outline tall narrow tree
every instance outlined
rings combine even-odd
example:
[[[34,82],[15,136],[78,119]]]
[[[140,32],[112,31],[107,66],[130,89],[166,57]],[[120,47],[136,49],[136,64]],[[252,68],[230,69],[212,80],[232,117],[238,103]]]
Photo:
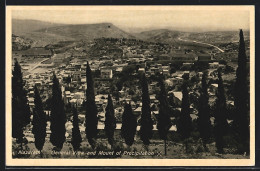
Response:
[[[86,73],[87,81],[86,100],[86,116],[85,118],[86,128],[85,130],[87,138],[89,143],[92,147],[94,150],[95,146],[95,139],[97,135],[97,127],[98,121],[97,112],[97,108],[95,102],[94,83],[92,76],[92,73],[88,61],[87,63]]]
[[[65,140],[65,133],[66,131],[65,126],[66,118],[64,104],[62,97],[62,94],[59,82],[54,72],[53,77],[52,93],[52,97],[51,102],[52,100],[51,109],[51,113],[50,117],[51,123],[50,129],[51,129],[50,141],[56,148],[57,146],[57,150],[61,150],[63,146],[63,144]]]
[[[159,108],[159,112],[158,119],[157,128],[159,132],[159,135],[162,140],[164,140],[165,148],[165,155],[167,155],[167,146],[166,148],[167,142],[167,134],[172,124],[171,123],[170,116],[171,110],[168,103],[167,96],[164,83],[162,78],[159,79],[160,88],[159,103],[160,101]]]
[[[129,146],[132,146],[136,132],[137,123],[137,119],[135,115],[133,113],[132,109],[131,104],[125,104],[124,109],[124,111],[122,117],[122,123],[121,134],[124,139],[125,139],[125,143]]]
[[[140,133],[141,139],[146,146],[150,144],[150,139],[152,138],[153,122],[151,118],[150,100],[150,99],[148,91],[148,86],[145,74],[143,74],[142,77],[142,109],[141,120],[141,124]]]
[[[190,116],[190,107],[189,96],[187,86],[187,81],[184,81],[183,85],[182,86],[182,92],[183,98],[182,96],[181,112],[178,124],[177,129],[181,136],[183,140],[184,140],[190,137],[190,134],[192,130],[192,120]]]
[[[234,92],[234,100],[235,110],[236,108],[235,116],[233,124],[234,124],[234,129],[236,132],[236,137],[239,144],[238,151],[240,153],[246,152],[248,155],[249,151],[249,99],[248,76],[248,71],[246,67],[247,59],[246,55],[244,38],[242,29],[240,31],[239,51],[238,54],[238,67],[236,71],[236,80]]]
[[[105,132],[108,139],[109,144],[113,147],[114,145],[114,131],[116,127],[116,119],[114,115],[114,112],[113,103],[110,95],[108,95],[108,101],[105,111],[106,109],[105,118]]]
[[[224,143],[223,138],[228,127],[227,118],[226,98],[225,95],[222,78],[221,74],[221,70],[219,68],[218,73],[218,89],[216,93],[217,99],[216,98],[215,124],[215,135],[216,145],[218,153],[223,153],[223,151]]]
[[[23,133],[23,129],[26,125],[30,123],[30,116],[31,114],[27,98],[27,94],[25,89],[24,88],[25,83],[23,80],[23,75],[21,71],[21,67],[18,62],[19,61],[15,60],[14,69],[12,72],[12,138],[16,138],[17,142],[21,143],[22,146],[22,140],[24,135]]]
[[[207,79],[207,72],[204,72],[202,78],[202,85],[200,93],[199,101],[198,106],[198,127],[203,143],[205,149],[207,144],[210,138],[211,134],[211,130],[210,111],[210,107],[208,102],[209,100],[208,90]]]
[[[34,89],[34,104],[35,104],[33,112],[33,122],[32,120],[33,127],[32,132],[34,135],[35,140],[35,144],[36,148],[40,151],[41,157],[42,155],[42,150],[45,142],[46,132],[46,115],[43,110],[42,100],[41,99],[37,86],[35,86]]]
[[[77,151],[79,150],[81,142],[82,142],[82,139],[79,128],[77,108],[76,110],[75,106],[73,106],[73,121],[72,136],[72,141],[71,141],[74,151],[78,152]]]

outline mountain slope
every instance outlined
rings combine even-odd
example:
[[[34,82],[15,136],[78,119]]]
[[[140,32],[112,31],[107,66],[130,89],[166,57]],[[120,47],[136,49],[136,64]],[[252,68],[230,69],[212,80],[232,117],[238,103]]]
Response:
[[[12,19],[12,33],[16,35],[23,35],[23,34],[32,32],[40,29],[54,27],[63,25],[64,24],[59,24],[47,22],[35,20],[28,20]]]
[[[156,30],[146,31],[139,33],[135,34],[135,36],[140,38],[141,39],[146,41],[157,42],[171,43],[175,42],[175,41],[182,33],[183,32],[169,30],[167,29],[160,29]]]
[[[103,37],[108,38],[136,38],[130,34],[125,32],[117,27],[110,23],[101,23],[99,24],[88,24],[70,25],[60,26],[43,29],[38,30],[35,32],[42,32],[63,36],[69,37],[78,40],[92,40],[94,39]]]

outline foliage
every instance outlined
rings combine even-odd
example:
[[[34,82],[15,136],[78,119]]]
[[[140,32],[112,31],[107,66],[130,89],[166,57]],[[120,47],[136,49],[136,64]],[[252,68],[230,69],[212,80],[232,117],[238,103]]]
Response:
[[[219,71],[218,69],[218,89],[216,93],[217,98],[215,104],[216,102],[215,117],[215,135],[216,145],[218,153],[222,153],[224,152],[223,149],[224,146],[223,137],[224,136],[226,131],[227,131],[228,126],[227,119],[227,115],[226,100],[225,95],[222,78],[220,69]]]
[[[71,141],[74,151],[77,151],[80,147],[80,143],[81,145],[82,140],[79,128],[79,126],[78,121],[79,123],[77,110],[73,105],[73,121],[72,136],[72,141]]]
[[[208,89],[208,85],[206,80],[207,78],[207,72],[204,72],[202,78],[202,87],[200,93],[199,101],[198,106],[198,127],[202,141],[204,146],[206,146],[206,142],[207,144],[211,135],[211,130],[210,111],[210,107],[208,102],[209,100]]]
[[[209,68],[209,66],[208,62],[202,61],[195,61],[193,67],[192,65],[191,70],[197,71],[200,72],[205,70]]]
[[[95,139],[97,135],[97,126],[98,122],[97,111],[97,107],[95,103],[94,83],[92,76],[92,73],[88,62],[87,61],[86,75],[87,79],[87,83],[86,98],[87,99],[86,104],[86,115],[85,119],[86,126],[85,130],[88,140],[88,141],[92,147],[93,148],[95,148]]]
[[[238,147],[238,152],[240,153],[247,152],[248,155],[249,153],[249,92],[247,76],[248,76],[248,71],[246,66],[247,58],[246,59],[245,44],[244,39],[243,32],[244,31],[240,30],[240,40],[239,44],[238,63],[238,67],[236,71],[236,78],[234,94],[234,101],[236,113],[234,120],[234,129],[236,132],[237,141],[242,144],[241,145],[239,149]]]
[[[133,113],[132,109],[130,104],[125,104],[124,109],[123,115],[122,118],[122,123],[121,134],[124,139],[125,139],[125,143],[129,146],[131,146],[133,144],[135,135],[136,134],[137,120]]]
[[[23,75],[21,71],[21,67],[17,60],[15,60],[14,69],[12,72],[12,137],[17,139],[18,141],[22,141],[23,136],[23,129],[26,125],[30,123],[30,116],[31,114],[30,109],[28,103],[26,90],[24,88],[25,82],[24,82],[22,77]]]
[[[114,143],[114,131],[116,127],[116,120],[115,116],[114,111],[113,103],[110,95],[108,95],[108,101],[106,109],[105,118],[105,132],[108,139],[109,144],[113,147]]]
[[[35,145],[38,150],[41,151],[45,142],[46,132],[46,116],[43,110],[42,100],[41,100],[39,92],[36,86],[34,88],[34,102],[35,106],[33,112],[33,119],[32,123],[33,127],[32,132],[34,135],[35,141]]]
[[[141,120],[141,124],[140,133],[141,139],[145,145],[149,145],[150,144],[150,140],[152,137],[153,122],[151,118],[150,100],[149,94],[148,91],[148,86],[145,74],[143,74],[142,79],[142,109]]]
[[[64,141],[65,141],[65,134],[66,130],[65,129],[66,116],[65,114],[64,103],[62,99],[62,95],[61,90],[58,79],[56,77],[55,72],[53,75],[52,98],[51,113],[51,127],[50,125],[51,132],[50,139],[51,143],[59,149],[62,149]]]
[[[187,83],[185,80],[182,86],[182,92],[183,96],[182,99],[181,112],[177,127],[177,129],[180,134],[182,138],[182,139],[186,139],[190,137],[190,134],[192,130],[192,120],[190,116],[190,109],[189,96],[187,87]]]
[[[157,126],[159,133],[161,139],[166,140],[167,140],[167,134],[171,126],[170,116],[171,110],[168,103],[167,98],[167,96],[164,84],[162,79],[160,79],[160,82],[159,82],[161,90],[160,92],[159,101],[160,102],[159,107],[158,123]]]

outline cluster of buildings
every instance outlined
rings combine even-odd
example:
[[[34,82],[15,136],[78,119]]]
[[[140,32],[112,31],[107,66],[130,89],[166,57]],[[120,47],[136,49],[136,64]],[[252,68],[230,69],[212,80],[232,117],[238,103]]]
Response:
[[[89,59],[88,60],[94,78],[96,95],[95,98],[96,104],[98,108],[98,114],[99,118],[98,129],[104,129],[105,112],[105,108],[107,104],[107,96],[112,83],[114,83],[119,79],[117,73],[121,73],[127,65],[138,65],[139,67],[136,71],[131,74],[136,75],[144,72],[148,79],[152,76],[158,73],[163,74],[165,78],[165,83],[167,87],[176,87],[170,90],[168,95],[172,94],[174,98],[174,102],[179,105],[176,109],[180,111],[180,106],[182,99],[182,93],[180,89],[176,88],[183,83],[183,75],[187,73],[191,77],[197,73],[186,71],[178,71],[174,73],[170,73],[170,63],[164,64],[157,63],[154,59],[156,54],[160,61],[180,61],[184,63],[181,65],[191,65],[196,61],[204,61],[208,62],[210,67],[209,72],[209,78],[213,78],[216,76],[212,74],[218,67],[224,67],[224,65],[212,61],[212,56],[208,54],[203,54],[187,53],[183,52],[164,54],[170,51],[169,47],[163,48],[153,48],[159,45],[148,45],[145,47],[141,48],[141,45],[122,45],[118,45],[122,50],[122,57],[115,58],[115,55],[104,55],[97,58]],[[46,51],[41,49],[37,49],[37,55],[34,50],[28,50],[28,54],[24,54],[28,60],[30,57],[37,58],[54,58],[54,63],[58,64],[45,72],[39,73],[30,73],[23,77],[26,82],[25,88],[28,92],[28,99],[31,110],[34,107],[33,90],[34,85],[38,85],[44,102],[51,97],[52,76],[54,71],[59,80],[61,87],[62,95],[65,105],[82,106],[86,98],[87,81],[86,74],[86,59],[81,56],[74,56],[70,54],[54,54],[50,51]],[[123,111],[123,104],[131,102],[132,109],[138,120],[140,120],[142,104],[141,99],[141,90],[137,85],[130,87],[123,85],[122,89],[118,93],[118,97],[112,97],[115,109],[115,114],[117,121],[117,129],[122,128],[120,127]],[[152,118],[155,126],[157,118],[159,102],[157,98],[157,92],[160,90],[156,81],[151,80],[149,84],[149,89],[152,113]],[[84,133],[85,114],[81,111],[79,111],[80,131]],[[69,118],[66,124],[67,131],[66,136],[69,140],[71,135],[72,121],[71,123],[72,118]],[[217,84],[212,84],[210,90],[213,95],[216,90]],[[196,119],[196,109],[194,109],[191,115],[192,119]],[[50,124],[48,121],[47,129],[47,133],[50,134]],[[171,131],[176,131],[176,125],[172,125]],[[50,114],[50,110],[45,110],[46,115]],[[198,73],[198,74],[201,79],[202,73]],[[176,119],[172,115],[171,120]],[[131,91],[135,92],[133,94],[129,93]],[[194,108],[193,103],[190,108]],[[148,61],[152,64],[147,65]],[[154,130],[157,129],[154,125]]]

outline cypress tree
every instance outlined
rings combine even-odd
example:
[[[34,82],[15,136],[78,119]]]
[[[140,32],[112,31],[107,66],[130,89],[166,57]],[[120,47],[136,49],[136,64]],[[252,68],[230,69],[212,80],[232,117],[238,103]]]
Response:
[[[97,135],[97,127],[98,121],[97,112],[97,108],[95,102],[94,86],[94,82],[92,77],[92,73],[88,61],[87,64],[86,73],[87,81],[86,100],[86,115],[85,119],[86,126],[85,130],[87,138],[89,143],[92,147],[94,150],[95,146],[95,139]]]
[[[172,124],[171,125],[170,114],[171,111],[167,100],[167,96],[164,84],[162,78],[159,79],[160,88],[159,103],[160,101],[159,108],[159,112],[158,119],[157,128],[159,132],[159,135],[162,140],[164,140],[165,148],[165,155],[167,155],[166,142],[167,144],[167,134]]]
[[[105,118],[105,132],[108,139],[109,144],[113,147],[114,143],[114,131],[116,127],[116,119],[114,115],[114,112],[113,103],[110,95],[108,95],[108,101],[105,111],[106,109]]]
[[[246,67],[247,59],[246,55],[244,38],[242,29],[240,31],[239,51],[238,54],[238,67],[236,71],[236,79],[234,91],[234,102],[236,113],[233,124],[234,124],[234,129],[236,132],[236,137],[239,144],[238,151],[240,153],[247,152],[245,153],[249,154],[249,92],[247,76],[248,78],[248,72]]]
[[[81,141],[82,143],[82,138],[80,133],[78,121],[78,115],[77,110],[73,105],[73,121],[72,136],[72,141],[71,141],[74,151],[78,151],[80,147]]]
[[[66,118],[64,106],[64,103],[62,99],[62,94],[58,79],[56,77],[55,72],[53,75],[52,95],[52,100],[51,98],[52,103],[51,108],[51,113],[50,117],[51,123],[50,130],[51,128],[50,142],[56,147],[60,150],[62,149],[64,141],[65,141],[65,134],[66,130],[65,128]]]
[[[223,153],[224,142],[223,137],[226,134],[223,134],[227,131],[228,125],[227,120],[227,116],[226,99],[223,84],[221,73],[221,71],[219,68],[218,73],[218,89],[216,93],[217,98],[215,104],[216,102],[215,120],[215,135],[216,145],[218,153]]]
[[[142,108],[141,121],[141,125],[140,132],[141,140],[143,141],[144,145],[149,145],[150,143],[150,139],[152,138],[153,122],[151,118],[150,100],[149,94],[148,91],[148,86],[147,81],[145,75],[146,74],[143,74],[142,79]]]
[[[190,137],[190,134],[192,130],[192,120],[190,116],[190,109],[189,96],[187,86],[187,81],[184,81],[183,85],[182,86],[182,95],[183,93],[181,108],[181,112],[179,120],[177,129],[180,134],[182,138],[182,139],[186,139]]]
[[[133,113],[132,109],[130,104],[125,104],[124,109],[124,111],[122,117],[122,123],[121,134],[124,139],[125,139],[125,143],[129,146],[131,146],[133,144],[135,135],[136,134],[137,120],[134,114]]]
[[[24,136],[23,132],[23,128],[28,124],[30,123],[30,116],[31,114],[27,98],[27,93],[25,89],[24,88],[25,83],[23,80],[23,75],[21,71],[21,67],[16,59],[15,60],[14,70],[12,72],[12,138],[16,138],[17,142],[20,142],[22,146],[22,140]]]
[[[204,148],[205,148],[210,138],[211,134],[211,130],[210,111],[210,107],[208,103],[209,99],[208,91],[207,78],[207,72],[204,72],[202,78],[202,85],[200,93],[199,101],[198,106],[198,129],[203,142]]]
[[[34,135],[35,141],[35,145],[36,147],[40,152],[42,156],[41,150],[42,151],[45,142],[46,132],[46,115],[43,110],[43,107],[41,98],[37,87],[35,85],[34,90],[34,104],[35,104],[33,112],[33,122],[32,120],[33,127],[32,132]]]

